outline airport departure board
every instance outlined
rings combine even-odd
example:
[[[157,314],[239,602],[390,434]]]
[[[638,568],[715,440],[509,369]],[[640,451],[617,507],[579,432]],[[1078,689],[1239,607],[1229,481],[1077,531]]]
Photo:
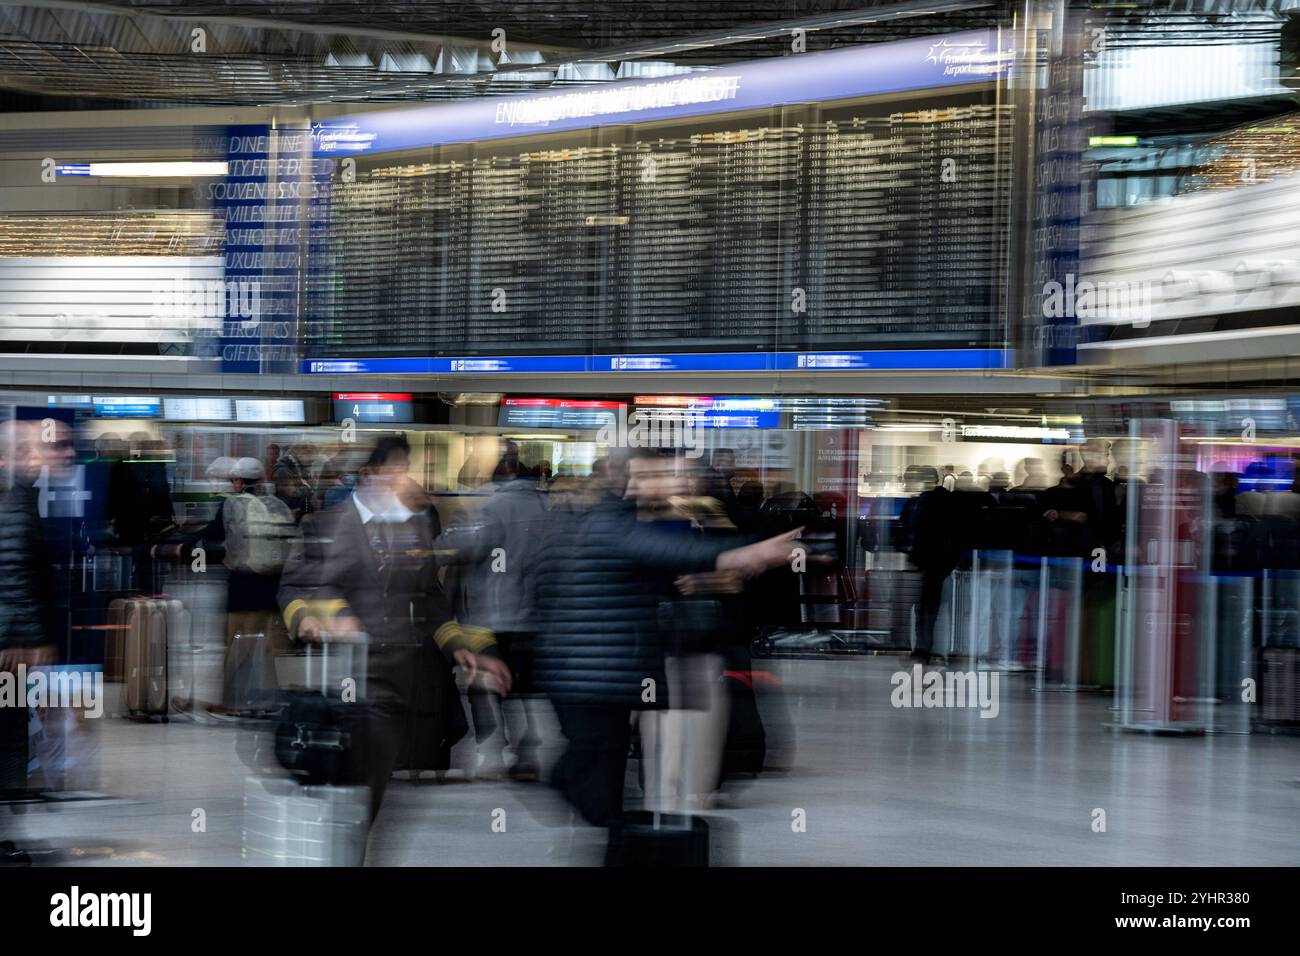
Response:
[[[532,151],[370,171],[353,183],[334,183],[330,216],[334,255],[313,260],[312,288],[323,290],[306,328],[307,357],[626,353],[839,348],[984,348],[1001,346],[1001,295],[1007,234],[1009,111],[978,104],[844,119],[805,127],[737,129],[665,139],[633,138],[627,144]]]

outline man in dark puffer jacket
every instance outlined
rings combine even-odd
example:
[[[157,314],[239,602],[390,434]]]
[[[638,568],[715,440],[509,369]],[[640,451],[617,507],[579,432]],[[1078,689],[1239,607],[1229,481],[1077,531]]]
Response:
[[[657,625],[662,576],[714,570],[736,570],[750,576],[791,561],[797,530],[748,546],[666,531],[638,520],[634,489],[623,496],[629,477],[635,482],[654,472],[666,456],[658,449],[639,449],[611,465],[611,492],[585,515],[555,516],[537,589],[541,613],[535,675],[536,684],[553,702],[568,746],[555,768],[554,784],[588,823],[607,828],[621,816],[631,712],[667,706],[663,642]]]
[[[53,649],[48,630],[48,609],[53,589],[50,560],[45,550],[35,484],[44,463],[40,441],[40,424],[33,421],[7,421],[0,424],[0,672],[17,673],[21,663],[33,668],[53,662]],[[21,796],[26,787],[28,712],[25,702],[26,687],[21,687],[17,706],[0,706],[0,802]],[[0,806],[0,866],[28,861],[4,836],[9,812]]]

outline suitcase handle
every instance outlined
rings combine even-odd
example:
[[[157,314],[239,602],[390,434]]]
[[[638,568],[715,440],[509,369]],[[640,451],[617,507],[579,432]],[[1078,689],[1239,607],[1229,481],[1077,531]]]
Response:
[[[327,665],[330,655],[328,648],[331,643],[338,645],[344,645],[350,648],[349,653],[352,658],[351,663],[355,664],[357,651],[356,647],[363,647],[368,641],[367,635],[361,634],[357,635],[362,640],[333,641],[329,642],[327,634],[322,634],[323,641],[318,645],[311,643],[305,645],[306,680],[308,685],[312,686],[312,668],[313,648],[319,646],[321,651],[318,656],[320,661],[319,669],[320,673],[317,688],[326,697],[330,697],[330,689],[327,685]],[[353,675],[355,679],[365,675]],[[351,669],[356,670],[356,666]]]

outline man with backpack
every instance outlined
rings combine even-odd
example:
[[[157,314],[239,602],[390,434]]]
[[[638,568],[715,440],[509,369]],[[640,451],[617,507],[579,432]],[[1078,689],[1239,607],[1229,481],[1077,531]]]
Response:
[[[261,461],[247,456],[236,461],[229,477],[234,493],[223,502],[225,556],[223,561],[228,573],[227,627],[227,653],[224,670],[223,701],[228,708],[244,711],[270,705],[276,686],[274,657],[288,647],[288,638],[281,618],[277,599],[281,575],[297,534],[293,512],[285,502],[272,493],[264,493],[261,484],[265,476]]]

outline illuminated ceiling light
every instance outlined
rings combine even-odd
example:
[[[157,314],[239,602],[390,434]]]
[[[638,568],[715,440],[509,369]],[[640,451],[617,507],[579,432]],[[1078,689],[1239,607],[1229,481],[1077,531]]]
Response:
[[[324,60],[324,67],[334,67],[368,69],[374,69],[374,64],[369,55],[363,52],[359,53],[352,53],[342,52],[338,53],[330,52]]]
[[[95,162],[84,164],[69,164],[57,167],[58,174],[68,176],[114,177],[121,178],[175,178],[217,176],[225,176],[228,172],[227,162],[179,162],[119,162],[113,163]]]
[[[396,73],[432,73],[434,69],[433,64],[421,53],[408,54],[385,52],[381,58],[379,68],[381,72]]]
[[[1000,438],[1014,440],[1068,441],[1071,437],[1071,433],[1068,429],[1009,425],[961,425],[961,434],[963,438]]]

